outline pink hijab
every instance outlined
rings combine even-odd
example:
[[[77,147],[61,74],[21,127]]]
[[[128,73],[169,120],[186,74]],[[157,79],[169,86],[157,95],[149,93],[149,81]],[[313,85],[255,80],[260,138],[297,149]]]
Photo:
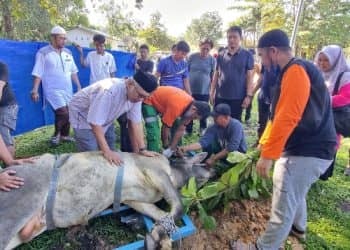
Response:
[[[323,75],[325,80],[326,85],[330,94],[332,94],[337,79],[340,73],[345,72],[342,77],[340,81],[339,89],[345,84],[350,82],[350,67],[347,65],[345,56],[341,47],[337,45],[330,45],[323,47],[322,50],[317,53],[315,60],[316,64],[318,61],[318,57],[320,53],[324,54],[328,59],[330,63],[331,67],[331,70],[327,72],[322,72]]]

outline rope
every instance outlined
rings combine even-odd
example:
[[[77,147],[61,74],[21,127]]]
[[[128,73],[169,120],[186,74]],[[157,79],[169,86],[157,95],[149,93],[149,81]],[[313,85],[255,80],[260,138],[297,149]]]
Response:
[[[174,218],[170,215],[168,214],[159,220],[156,224],[163,226],[165,230],[169,236],[174,233],[178,230],[178,228],[175,223]]]

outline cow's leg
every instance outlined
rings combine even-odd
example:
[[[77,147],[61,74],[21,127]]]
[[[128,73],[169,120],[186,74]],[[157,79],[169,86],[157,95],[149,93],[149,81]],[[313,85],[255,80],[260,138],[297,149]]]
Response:
[[[123,203],[129,206],[134,209],[138,212],[148,216],[156,221],[158,221],[162,218],[168,214],[164,211],[160,209],[155,205],[153,204],[135,201],[124,201]]]
[[[44,209],[40,209],[37,213],[35,213],[33,217],[28,221],[24,227],[20,230],[19,235],[20,239],[24,242],[26,242],[30,240],[43,231],[44,231],[46,226],[45,221],[45,216]]]

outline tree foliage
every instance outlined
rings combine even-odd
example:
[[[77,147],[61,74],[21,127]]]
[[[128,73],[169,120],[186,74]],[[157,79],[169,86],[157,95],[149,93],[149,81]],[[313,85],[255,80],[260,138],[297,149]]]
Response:
[[[48,34],[52,26],[58,24],[68,29],[76,25],[80,24],[88,26],[89,24],[86,14],[84,12],[84,4],[83,0],[28,0],[24,1],[16,0],[0,0],[0,18],[1,28],[0,32],[2,37],[21,40],[47,40]]]
[[[323,46],[329,44],[338,44],[344,47],[350,46],[350,34],[348,31],[350,28],[350,0],[305,0],[304,8],[297,35],[296,46],[296,53],[307,57],[311,59],[317,50]],[[232,9],[243,11],[245,13],[232,23],[241,25],[245,32],[248,46],[255,46],[258,38],[264,32],[271,29],[278,28],[284,29],[291,35],[298,7],[299,0],[290,0],[292,1],[282,0],[273,1],[265,0],[256,0],[258,1],[248,0],[244,1],[238,0],[233,3]]]
[[[208,38],[212,40],[215,44],[222,36],[222,29],[223,23],[222,19],[217,11],[212,12],[207,12],[201,15],[200,18],[193,19],[191,23],[187,28],[185,35],[185,39],[193,46],[198,46],[199,42],[203,39]]]
[[[171,37],[167,34],[167,30],[161,21],[161,15],[158,11],[152,14],[151,15],[150,22],[149,26],[142,30],[138,33],[140,39],[151,47],[151,50],[164,50],[168,51],[175,42],[175,39]]]

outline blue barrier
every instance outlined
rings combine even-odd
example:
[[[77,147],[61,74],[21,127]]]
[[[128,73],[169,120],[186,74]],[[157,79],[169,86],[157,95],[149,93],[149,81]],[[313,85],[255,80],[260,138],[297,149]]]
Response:
[[[51,108],[47,105],[43,108],[42,94],[41,93],[39,103],[32,102],[30,98],[30,92],[32,88],[32,82],[33,82],[31,74],[35,61],[36,52],[42,47],[47,45],[47,43],[41,42],[29,42],[6,40],[0,40],[0,46],[1,50],[0,57],[0,61],[8,65],[10,77],[9,82],[16,96],[19,107],[19,110],[16,131],[12,134],[16,135],[47,125],[53,124],[54,118]],[[137,57],[134,53],[130,53],[118,51],[108,51],[115,57],[117,69],[116,77],[132,76],[134,72],[133,66]],[[79,70],[78,74],[82,87],[88,86],[89,80],[90,70],[86,68],[81,68],[79,61],[79,54],[76,48],[72,46],[67,46],[67,48],[71,50],[76,64]],[[93,50],[93,49],[84,48],[84,55]]]
[[[183,226],[179,228],[176,232],[171,235],[171,240],[176,241],[189,236],[195,233],[196,232],[196,228],[189,217],[185,214],[182,218]],[[139,240],[134,242],[133,242],[123,246],[113,249],[114,250],[134,250],[143,249],[144,247],[144,240]],[[148,217],[143,215],[143,219],[146,226],[147,231],[150,232],[152,229],[154,224],[152,220]],[[108,215],[113,213],[113,209],[109,209],[102,212],[96,216],[96,217]],[[120,207],[118,212],[126,211],[126,210],[130,209],[128,206],[124,205]]]

